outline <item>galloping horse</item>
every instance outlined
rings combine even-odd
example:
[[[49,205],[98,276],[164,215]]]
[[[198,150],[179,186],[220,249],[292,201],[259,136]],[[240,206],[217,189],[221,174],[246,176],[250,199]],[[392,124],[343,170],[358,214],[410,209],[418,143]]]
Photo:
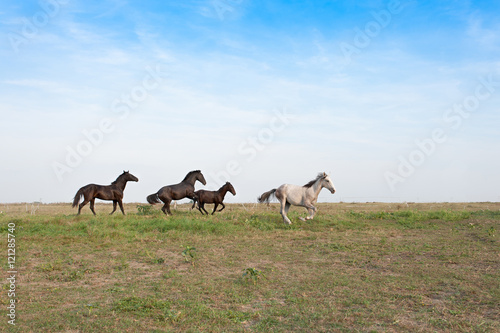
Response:
[[[90,202],[90,208],[95,216],[94,205],[95,199],[108,200],[113,200],[113,210],[110,215],[116,211],[117,202],[124,216],[125,214],[122,203],[124,189],[128,181],[133,181],[137,182],[138,178],[134,176],[127,171],[124,171],[111,185],[103,185],[89,184],[79,189],[74,198],[72,207],[76,207],[80,200],[81,196],[83,196],[83,201],[79,206],[77,215],[79,215],[83,206]]]
[[[205,203],[214,204],[214,208],[212,214],[213,215],[216,211],[219,204],[223,207],[217,212],[221,212],[225,207],[223,201],[225,196],[228,191],[235,195],[237,194],[234,188],[231,183],[227,182],[219,190],[215,191],[211,191],[201,190],[194,192],[195,199],[192,208],[196,207],[195,206],[196,202],[198,202],[198,209],[203,216],[203,210],[208,216],[208,212],[205,210],[204,205]]]
[[[287,215],[290,205],[300,206],[304,207],[308,210],[309,214],[305,219],[301,217],[302,222],[313,218],[317,210],[314,205],[317,201],[320,192],[323,187],[327,188],[333,194],[335,193],[335,189],[329,175],[325,173],[319,173],[315,179],[303,186],[284,184],[277,188],[264,193],[257,199],[259,203],[269,202],[273,194],[281,203],[281,208],[280,212],[283,218],[284,223],[291,224],[291,222]]]
[[[204,185],[206,185],[206,181],[203,175],[200,170],[196,170],[188,173],[182,182],[178,184],[166,186],[162,187],[158,192],[150,195],[147,198],[148,203],[153,204],[160,203],[160,199],[164,204],[162,211],[167,215],[172,215],[170,208],[170,202],[173,200],[179,200],[187,197],[193,200],[195,199],[194,194],[194,185],[196,181],[200,181]]]

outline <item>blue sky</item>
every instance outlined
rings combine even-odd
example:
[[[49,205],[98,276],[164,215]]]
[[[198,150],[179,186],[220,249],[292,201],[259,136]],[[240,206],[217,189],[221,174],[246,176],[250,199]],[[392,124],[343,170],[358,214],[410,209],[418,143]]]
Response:
[[[499,115],[500,97],[500,4],[492,1],[365,1],[358,5],[351,1],[249,1],[245,0],[177,1],[94,1],[44,0],[5,3],[0,10],[0,62],[1,162],[0,169],[0,202],[69,202],[80,187],[89,183],[108,184],[126,169],[141,179],[138,183],[129,184],[124,195],[127,202],[145,202],[145,197],[163,186],[179,182],[189,170],[202,169],[210,189],[217,189],[227,179],[236,187],[237,197],[227,196],[227,202],[255,202],[256,196],[283,183],[304,184],[321,171],[330,172],[338,193],[321,192],[319,201],[500,201]]]

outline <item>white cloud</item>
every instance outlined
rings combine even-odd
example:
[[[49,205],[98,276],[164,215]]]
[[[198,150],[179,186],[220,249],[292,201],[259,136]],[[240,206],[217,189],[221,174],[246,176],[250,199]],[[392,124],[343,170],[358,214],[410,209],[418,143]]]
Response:
[[[500,41],[500,26],[497,22],[495,27],[490,28],[486,28],[483,21],[479,15],[475,14],[470,16],[467,22],[467,34],[475,43],[479,44],[479,46],[488,50],[498,50],[498,45]]]
[[[455,195],[461,178],[467,178],[469,186],[487,174],[492,184],[499,178],[492,152],[497,144],[495,97],[484,103],[459,131],[450,133],[450,140],[393,194],[382,177],[385,171],[394,169],[398,156],[407,154],[416,147],[414,141],[425,137],[437,126],[442,126],[442,116],[445,110],[474,92],[479,76],[498,70],[500,62],[478,57],[451,62],[428,50],[416,50],[394,38],[389,29],[348,66],[339,71],[338,64],[343,58],[338,49],[338,40],[325,38],[330,32],[319,26],[306,38],[297,36],[283,28],[272,38],[260,41],[259,34],[273,34],[263,24],[255,27],[254,35],[247,37],[249,26],[242,31],[237,18],[248,10],[260,10],[245,4],[225,21],[203,18],[183,24],[180,17],[175,22],[180,26],[168,31],[169,25],[160,25],[162,13],[140,12],[125,1],[112,1],[93,8],[76,2],[58,17],[29,49],[25,48],[17,58],[6,52],[0,54],[6,66],[0,96],[3,107],[3,140],[12,143],[2,151],[9,157],[9,166],[0,170],[12,174],[5,186],[13,186],[26,176],[34,185],[33,195],[27,197],[21,190],[11,197],[0,196],[0,201],[27,201],[42,198],[46,201],[69,201],[79,187],[91,182],[110,183],[124,168],[141,177],[140,183],[127,188],[126,201],[144,201],[146,196],[164,185],[178,181],[190,170],[201,169],[211,180],[208,188],[217,189],[216,174],[227,171],[228,162],[237,161],[242,171],[232,177],[238,196],[227,201],[252,201],[262,192],[286,182],[300,184],[307,182],[320,171],[331,171],[339,193],[333,196],[325,193],[319,197],[323,201],[353,200],[436,200],[494,198],[492,188],[485,186],[466,195]],[[115,128],[60,184],[50,166],[53,161],[64,161],[68,149],[87,139],[81,131],[97,128],[101,119],[113,118]],[[161,65],[166,77],[124,120],[112,111],[112,103],[142,84],[148,66]],[[477,14],[470,16],[467,33],[488,51],[498,47],[497,31]],[[250,141],[269,127],[276,110],[289,109],[296,117],[259,150]],[[177,5],[176,11],[188,10],[190,16],[203,7],[197,2]],[[243,153],[238,149],[242,144],[254,149],[255,154]],[[2,17],[2,25],[19,19],[15,17]],[[433,35],[422,27],[422,40]],[[384,4],[376,2],[369,8],[379,8]],[[169,10],[164,19],[177,15]],[[328,22],[328,29],[333,29],[336,22]],[[454,167],[456,161],[465,167]],[[115,27],[128,26],[126,31]],[[483,140],[489,143],[478,148]]]

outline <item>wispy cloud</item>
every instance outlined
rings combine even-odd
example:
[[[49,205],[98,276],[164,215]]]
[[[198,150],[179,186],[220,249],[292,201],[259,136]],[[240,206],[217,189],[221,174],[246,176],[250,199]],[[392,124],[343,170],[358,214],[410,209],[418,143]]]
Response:
[[[468,20],[467,33],[468,36],[482,47],[491,50],[498,50],[500,39],[500,24],[496,23],[490,28],[485,27],[484,22],[480,15],[476,13],[470,15]]]
[[[28,158],[16,156],[15,151],[36,150],[35,174],[56,182],[58,191],[46,192],[40,184],[36,189],[44,194],[44,200],[65,201],[78,185],[100,172],[114,178],[117,170],[137,168],[134,174],[144,173],[140,185],[130,190],[127,200],[140,201],[162,181],[181,178],[189,169],[202,168],[208,174],[224,171],[228,162],[238,160],[242,170],[235,178],[240,201],[253,201],[256,194],[282,182],[306,182],[319,171],[333,171],[343,198],[394,197],[404,200],[450,200],[451,194],[437,186],[446,169],[452,171],[447,183],[485,171],[493,181],[499,178],[492,170],[499,165],[490,153],[473,147],[485,141],[485,148],[498,145],[496,106],[500,87],[493,85],[494,92],[449,140],[396,194],[384,187],[383,172],[392,168],[398,156],[410,152],[416,139],[424,138],[437,126],[443,126],[443,112],[473,93],[479,78],[493,73],[495,83],[500,80],[500,65],[497,54],[500,47],[499,26],[494,18],[500,11],[499,5],[451,1],[426,3],[412,2],[352,60],[347,67],[339,45],[353,40],[358,30],[367,35],[366,24],[374,20],[373,13],[387,10],[387,1],[371,1],[360,5],[349,2],[279,2],[257,4],[250,1],[225,1],[147,2],[139,4],[121,0],[111,0],[92,4],[81,1],[71,1],[17,54],[5,46],[0,51],[0,60],[4,65],[0,96],[4,115],[2,137],[9,142],[9,172],[17,168],[16,177],[22,177]],[[64,182],[59,184],[50,168],[52,161],[66,159],[67,148],[89,139],[83,133],[99,128],[101,120],[112,119],[114,127]],[[1,9],[0,22],[3,32],[16,31],[42,7],[19,4]],[[252,140],[266,134],[275,111],[286,107],[296,117],[266,145],[251,147]],[[113,100],[127,101],[134,92],[141,102],[124,118],[113,107]],[[144,77],[155,67],[160,65],[163,77],[159,85],[143,95]],[[258,154],[251,160],[237,148],[246,144]],[[477,199],[492,198],[494,190],[486,184]],[[19,192],[15,198],[0,197],[0,201],[29,201]],[[455,159],[466,166],[459,170],[445,163]],[[463,156],[473,156],[482,163],[469,162]],[[324,200],[339,200],[336,196],[319,196]],[[182,162],[172,162],[172,156],[182,156]],[[453,194],[455,200],[466,197]],[[493,166],[484,169],[481,163]]]

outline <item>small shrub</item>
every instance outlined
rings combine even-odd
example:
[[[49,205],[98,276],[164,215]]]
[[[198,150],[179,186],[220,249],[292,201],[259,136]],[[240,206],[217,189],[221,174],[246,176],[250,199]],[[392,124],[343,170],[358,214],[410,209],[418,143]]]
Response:
[[[143,215],[141,216],[152,215],[156,215],[158,212],[150,205],[140,205],[141,204],[137,205],[137,207],[138,212],[137,215]]]
[[[243,273],[242,277],[246,280],[245,281],[251,280],[254,285],[256,284],[259,279],[263,277],[266,278],[262,271],[259,270],[255,268],[245,268],[247,269],[243,269]]]
[[[184,250],[182,251],[182,255],[184,258],[185,262],[190,262],[194,264],[194,262],[196,254],[196,248],[190,246],[186,246]]]
[[[115,301],[113,305],[113,310],[121,312],[130,312],[147,314],[158,310],[165,312],[169,311],[171,305],[169,301],[161,300],[150,296],[148,297],[140,297],[132,296],[119,300]]]
[[[159,257],[152,260],[152,262],[156,264],[162,264],[166,261],[164,260],[166,259],[162,258]]]
[[[244,223],[248,226],[262,231],[267,231],[275,229],[277,219],[273,216],[271,221],[267,218],[263,216],[255,215],[251,215],[249,219],[245,219]]]
[[[90,317],[91,315],[92,309],[96,308],[97,306],[93,304],[86,304],[85,306],[88,310],[88,316]]]

